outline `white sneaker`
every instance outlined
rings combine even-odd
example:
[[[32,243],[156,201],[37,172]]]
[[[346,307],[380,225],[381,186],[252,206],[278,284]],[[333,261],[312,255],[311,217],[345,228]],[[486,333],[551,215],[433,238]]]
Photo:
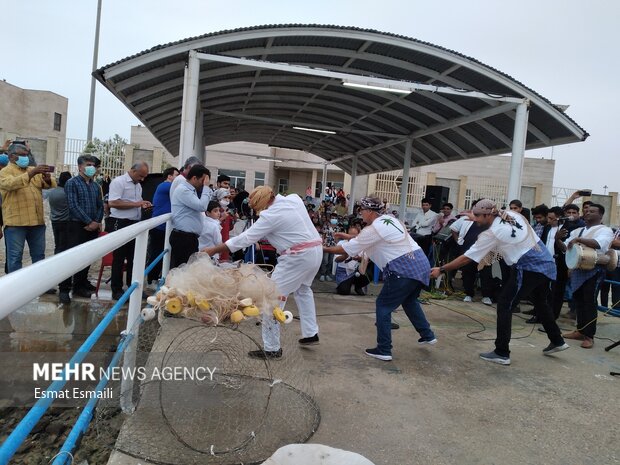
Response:
[[[319,279],[322,283],[323,282],[325,281],[325,276],[323,275],[321,275]]]
[[[333,282],[332,281],[334,280],[330,275],[326,275],[325,277],[327,281]]]
[[[484,297],[481,302],[486,305],[490,306],[494,305],[493,304],[492,300],[488,297]]]
[[[469,303],[473,302],[473,301],[472,297],[468,296],[466,296],[463,300],[463,302]]]

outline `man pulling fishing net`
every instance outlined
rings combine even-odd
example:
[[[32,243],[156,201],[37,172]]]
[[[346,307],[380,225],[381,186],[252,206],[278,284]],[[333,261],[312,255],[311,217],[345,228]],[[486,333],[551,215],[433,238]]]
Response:
[[[280,307],[284,308],[288,295],[293,293],[299,312],[302,337],[298,342],[304,346],[319,343],[315,304],[311,284],[320,267],[323,255],[321,238],[312,223],[301,198],[296,193],[287,196],[275,195],[270,186],[260,186],[253,190],[249,197],[249,205],[259,216],[258,220],[244,232],[219,245],[201,250],[211,256],[226,251],[234,252],[251,246],[264,238],[275,247],[280,256],[276,267],[271,277],[275,283],[280,297]],[[264,318],[262,324],[263,350],[250,351],[249,355],[254,358],[279,358],[283,355],[280,343],[280,330],[278,322],[270,318]]]

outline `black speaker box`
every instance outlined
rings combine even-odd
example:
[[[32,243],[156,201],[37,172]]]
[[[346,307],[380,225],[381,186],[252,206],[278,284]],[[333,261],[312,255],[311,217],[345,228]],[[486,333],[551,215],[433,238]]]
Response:
[[[427,185],[425,193],[425,198],[428,199],[431,205],[431,210],[439,214],[442,204],[448,202],[449,194],[449,188],[442,186],[435,186]]]

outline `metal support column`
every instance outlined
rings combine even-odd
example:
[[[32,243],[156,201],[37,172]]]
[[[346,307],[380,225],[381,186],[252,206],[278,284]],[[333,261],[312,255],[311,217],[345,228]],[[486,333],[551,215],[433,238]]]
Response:
[[[320,201],[324,200],[325,196],[325,191],[327,184],[327,163],[324,163],[323,166],[322,178],[321,187],[321,192],[319,192],[319,199]]]
[[[405,215],[407,204],[407,199],[409,183],[413,140],[411,139],[407,139],[405,147],[405,152],[403,170],[401,189],[400,205],[399,210],[399,216],[402,221],[405,221]]]
[[[348,208],[349,215],[353,214],[354,203],[355,205],[356,185],[357,171],[358,159],[356,155],[352,160],[351,182],[350,197]]]
[[[89,112],[87,130],[87,142],[92,142],[94,117],[95,98],[96,86],[96,80],[94,76],[91,76],[90,102],[89,103]],[[92,72],[96,71],[97,67],[98,57],[99,40],[100,32],[101,12],[102,0],[98,0],[96,25],[92,67]]]
[[[529,102],[521,103],[517,106],[513,137],[513,142],[507,196],[507,202],[515,199],[519,199],[521,195],[521,186],[525,146],[528,127],[528,112]]]
[[[204,125],[204,115],[200,107],[200,103],[198,100],[197,104],[197,108],[196,125],[193,146],[193,155],[199,158],[205,164],[205,149],[203,123]]]
[[[190,49],[188,57],[188,64],[185,70],[183,93],[182,108],[181,131],[180,135],[179,162],[180,167],[194,152],[194,145],[196,126],[196,120],[198,101],[198,93],[200,65],[200,61],[197,57],[197,52]]]

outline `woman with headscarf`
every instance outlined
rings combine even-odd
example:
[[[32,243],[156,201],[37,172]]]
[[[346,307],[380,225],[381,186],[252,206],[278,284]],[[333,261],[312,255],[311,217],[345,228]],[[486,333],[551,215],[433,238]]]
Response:
[[[296,193],[287,196],[275,195],[270,186],[260,186],[253,190],[249,198],[249,205],[259,216],[258,220],[242,233],[217,246],[202,249],[211,256],[217,253],[232,252],[248,247],[262,239],[267,239],[276,249],[279,254],[278,264],[271,277],[274,281],[280,295],[281,307],[284,308],[288,295],[293,293],[299,312],[302,338],[298,340],[301,345],[311,345],[319,342],[318,329],[314,299],[311,284],[321,264],[323,253],[321,247],[322,241],[308,214],[301,198]],[[254,358],[281,358],[282,352],[278,322],[270,318],[262,321],[263,350],[250,351],[249,355]]]
[[[423,286],[427,286],[429,282],[430,265],[423,251],[409,235],[403,223],[391,216],[384,214],[384,204],[378,197],[366,197],[361,199],[361,215],[367,225],[358,236],[341,245],[322,248],[326,252],[337,254],[346,254],[351,257],[360,256],[363,251],[378,266],[383,269],[384,285],[377,299],[376,306],[377,347],[365,350],[366,355],[385,361],[392,361],[391,313],[401,305],[409,319],[420,336],[417,343],[427,345],[434,345],[437,341],[433,332],[418,301],[418,297]]]
[[[570,348],[565,342],[556,323],[550,304],[550,285],[556,278],[556,270],[555,261],[544,244],[540,240],[526,219],[520,214],[514,211],[499,211],[494,201],[487,199],[482,199],[471,209],[477,224],[488,228],[479,235],[475,243],[463,255],[444,265],[432,269],[431,277],[438,278],[441,273],[458,269],[473,261],[479,263],[479,267],[489,265],[501,256],[510,268],[510,273],[507,283],[502,289],[497,306],[497,335],[494,351],[479,354],[481,358],[487,361],[504,365],[511,365],[509,343],[511,338],[512,306],[523,295],[529,295],[534,304],[536,315],[543,326],[551,343],[543,351],[543,355],[549,355]]]

